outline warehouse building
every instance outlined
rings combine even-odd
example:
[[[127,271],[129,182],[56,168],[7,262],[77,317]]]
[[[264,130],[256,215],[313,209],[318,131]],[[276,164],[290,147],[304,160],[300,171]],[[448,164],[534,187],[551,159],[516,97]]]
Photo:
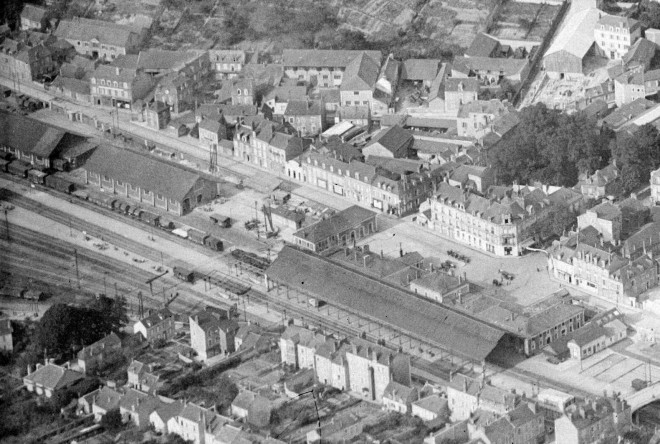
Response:
[[[543,65],[547,74],[551,79],[580,78],[584,77],[584,61],[588,54],[594,53],[594,30],[603,13],[595,8],[591,8],[574,13],[570,12],[564,24],[558,32],[552,44],[544,56]]]

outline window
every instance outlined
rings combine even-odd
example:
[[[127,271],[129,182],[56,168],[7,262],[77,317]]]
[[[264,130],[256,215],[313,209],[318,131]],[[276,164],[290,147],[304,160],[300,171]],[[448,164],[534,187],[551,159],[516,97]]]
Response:
[[[237,95],[241,96],[239,95],[241,95],[241,91],[239,88],[237,91]]]
[[[163,200],[164,199],[163,195],[159,194],[157,194],[157,197],[159,200]]]
[[[100,82],[101,85],[105,85],[105,80],[103,79],[101,79]]]
[[[355,95],[359,95],[359,92],[358,91],[354,91],[353,94]]]
[[[118,82],[116,81],[113,82],[113,87],[118,88]]]
[[[117,186],[123,186],[123,184],[120,180],[116,180],[115,182]]]

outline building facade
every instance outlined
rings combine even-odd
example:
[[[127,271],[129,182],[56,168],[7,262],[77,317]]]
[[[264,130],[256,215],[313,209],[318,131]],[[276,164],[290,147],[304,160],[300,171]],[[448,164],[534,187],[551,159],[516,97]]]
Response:
[[[623,17],[608,15],[603,15],[597,23],[594,30],[594,39],[600,54],[612,60],[617,60],[623,58],[630,48],[641,35],[641,24],[636,20]]]

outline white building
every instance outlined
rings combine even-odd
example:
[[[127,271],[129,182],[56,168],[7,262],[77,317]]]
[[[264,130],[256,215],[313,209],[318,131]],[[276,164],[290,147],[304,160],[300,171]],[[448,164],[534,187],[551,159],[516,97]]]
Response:
[[[603,15],[598,21],[594,29],[594,38],[599,54],[600,54],[612,60],[619,60],[627,53],[630,48],[641,35],[641,28],[640,23],[636,20],[625,17],[607,15]]]

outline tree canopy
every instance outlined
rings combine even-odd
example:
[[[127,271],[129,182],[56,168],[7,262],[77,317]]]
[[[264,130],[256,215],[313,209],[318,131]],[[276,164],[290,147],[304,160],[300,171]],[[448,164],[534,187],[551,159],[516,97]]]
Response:
[[[617,164],[621,169],[621,189],[619,194],[626,195],[643,185],[649,183],[650,177],[650,172],[657,168],[660,164],[660,134],[654,126],[648,124],[639,128],[634,134],[626,133],[622,133],[612,145],[612,157],[616,160]]]
[[[607,131],[597,131],[593,123],[581,113],[568,115],[558,110],[549,109],[543,104],[537,104],[521,110],[520,123],[505,135],[499,143],[494,146],[490,154],[490,160],[500,183],[509,184],[516,182],[526,184],[536,181],[559,186],[573,186],[577,183],[579,172],[592,172],[608,164],[610,156],[609,142],[612,135]]]
[[[122,316],[120,308],[115,308],[115,303],[110,299],[96,301],[95,307],[90,308],[59,304],[52,305],[44,314],[36,326],[33,338],[33,345],[38,353],[46,352],[50,356],[58,354],[68,355],[78,348],[97,341],[112,331],[118,329],[121,324]]]

